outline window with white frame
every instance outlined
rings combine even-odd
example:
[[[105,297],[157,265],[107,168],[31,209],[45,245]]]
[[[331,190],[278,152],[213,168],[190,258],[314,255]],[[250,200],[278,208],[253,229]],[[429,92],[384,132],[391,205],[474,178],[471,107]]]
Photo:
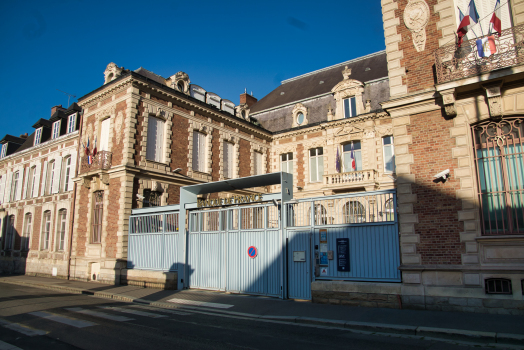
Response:
[[[42,131],[43,128],[41,127],[37,129],[36,128],[34,139],[34,146],[36,146],[40,144],[41,143]]]
[[[9,250],[13,249],[13,242],[15,234],[15,216],[11,215],[8,219],[6,230],[5,241],[4,248],[5,250]]]
[[[49,249],[49,245],[51,229],[51,211],[48,210],[43,213],[42,230],[41,238],[42,236],[41,245],[41,249],[43,250],[47,250]]]
[[[69,156],[63,159],[62,173],[61,177],[64,184],[63,189],[64,192],[70,191],[69,186],[69,181],[71,169],[71,156]]]
[[[193,158],[192,162],[193,164],[193,170],[201,172],[206,172],[206,161],[207,157],[206,140],[206,135],[197,131],[193,131]]]
[[[289,153],[281,154],[281,170],[282,172],[286,172],[292,174],[293,174],[293,153],[291,152]]]
[[[68,118],[67,133],[71,133],[75,131],[76,129],[76,125],[77,113],[75,113],[68,116]]]
[[[51,194],[54,182],[55,172],[55,161],[53,160],[48,163],[47,170],[46,182],[45,194]]]
[[[231,142],[224,141],[223,146],[223,168],[224,178],[228,178],[229,179],[234,178],[234,146]]]
[[[394,153],[393,136],[387,136],[382,138],[383,143],[384,163],[384,171],[387,172],[395,172],[395,157]]]
[[[262,153],[254,151],[254,175],[260,175],[265,173],[263,167],[263,157]]]
[[[362,170],[361,142],[359,141],[351,141],[353,142],[343,145],[343,162],[344,172],[348,172]]]
[[[164,162],[164,132],[165,124],[164,120],[154,117],[150,116],[148,119],[147,144],[146,157],[148,160],[152,160],[158,162]]]
[[[52,139],[55,139],[59,137],[60,135],[60,130],[61,120],[57,120],[59,121],[54,122],[52,126]]]
[[[24,223],[24,229],[21,244],[21,249],[26,251],[29,250],[29,246],[30,238],[32,227],[32,215],[31,213],[27,213],[25,214]]]
[[[4,143],[2,146],[0,153],[0,158],[4,158],[6,155],[7,151],[8,143]]]
[[[57,251],[64,251],[66,234],[67,224],[67,219],[66,221],[67,213],[66,209],[61,209],[58,213],[58,221],[57,238],[56,243],[57,247]]]
[[[11,197],[10,201],[14,201],[16,200],[16,196],[19,184],[20,171],[18,171],[13,174],[13,175],[11,187]]]
[[[310,156],[309,168],[310,174],[310,182],[322,182],[322,177],[324,173],[323,154],[323,147],[318,148],[314,148],[309,150]]]
[[[344,110],[344,118],[349,118],[354,117],[357,115],[356,106],[356,101],[355,97],[351,97],[343,100]]]
[[[35,185],[36,179],[36,166],[32,166],[29,171],[28,176],[27,186],[25,196],[25,198],[32,198],[33,196],[33,190]]]

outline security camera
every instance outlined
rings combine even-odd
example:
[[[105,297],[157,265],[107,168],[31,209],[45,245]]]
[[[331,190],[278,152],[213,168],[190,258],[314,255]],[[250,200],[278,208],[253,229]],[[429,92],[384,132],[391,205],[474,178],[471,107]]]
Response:
[[[445,170],[435,175],[434,174],[434,178],[438,180],[438,179],[442,178],[444,181],[449,178],[449,176],[450,170],[448,169]]]
[[[139,200],[142,200],[146,198],[142,195],[138,194],[137,194],[136,195]]]
[[[278,201],[277,203],[276,199],[273,199],[272,201],[275,206],[278,206]]]

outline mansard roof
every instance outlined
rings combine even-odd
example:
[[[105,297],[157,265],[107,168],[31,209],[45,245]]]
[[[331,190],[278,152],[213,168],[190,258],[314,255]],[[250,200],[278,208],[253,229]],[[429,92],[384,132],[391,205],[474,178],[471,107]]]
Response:
[[[18,137],[11,135],[7,134],[0,140],[0,144],[3,144],[9,142],[21,145],[25,142],[26,139]]]
[[[346,65],[352,70],[350,78],[363,82],[366,82],[388,77],[387,62],[386,51],[380,51],[375,53],[338,64],[282,81],[281,85],[267,95],[251,106],[250,113],[252,115],[265,110],[270,109],[317,96],[330,93],[333,87],[343,80],[342,71]]]

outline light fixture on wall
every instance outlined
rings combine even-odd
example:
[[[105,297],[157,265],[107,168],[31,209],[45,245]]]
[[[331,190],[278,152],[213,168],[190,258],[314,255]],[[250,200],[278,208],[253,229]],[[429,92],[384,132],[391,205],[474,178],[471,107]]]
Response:
[[[143,195],[137,194],[136,195],[138,200],[143,201],[145,198]]]
[[[173,173],[180,173],[182,170],[182,168],[177,168],[173,170]]]
[[[448,169],[445,170],[435,175],[434,176],[435,180],[433,181],[441,181],[445,182],[450,176],[450,170]]]
[[[298,191],[303,190],[303,187],[301,186],[297,186],[297,190],[300,190]]]

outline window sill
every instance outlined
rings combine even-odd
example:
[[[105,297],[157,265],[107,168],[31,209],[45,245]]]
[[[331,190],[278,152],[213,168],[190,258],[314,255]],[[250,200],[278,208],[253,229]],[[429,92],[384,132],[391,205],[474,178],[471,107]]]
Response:
[[[150,163],[164,166],[168,166],[167,162],[155,161],[156,160],[146,159],[146,163]]]
[[[515,240],[520,241],[524,240],[524,235],[518,234],[514,234],[516,235],[486,235],[474,238],[478,241],[484,242],[493,241],[508,241]]]

